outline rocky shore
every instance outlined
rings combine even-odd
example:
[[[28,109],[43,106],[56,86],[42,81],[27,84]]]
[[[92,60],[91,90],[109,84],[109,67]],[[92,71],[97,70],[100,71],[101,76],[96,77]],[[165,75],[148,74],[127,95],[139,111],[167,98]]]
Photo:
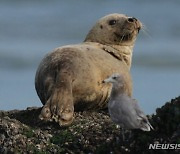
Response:
[[[156,110],[156,114],[149,116],[149,120],[155,129],[154,131],[148,132],[144,132],[140,130],[126,131],[125,130],[124,141],[121,129],[114,124],[109,117],[107,111],[88,111],[75,113],[75,119],[72,125],[68,127],[61,127],[57,124],[53,122],[47,122],[39,120],[38,115],[40,114],[41,108],[32,107],[25,110],[0,111],[0,153],[8,154],[11,153],[35,153],[39,154],[62,153],[90,153],[88,154],[97,153],[102,153],[104,154],[109,153],[113,154],[138,153],[148,153],[152,154],[156,153],[161,154],[168,153],[176,154],[180,153],[180,101],[180,97],[177,97]],[[169,150],[165,149],[149,150],[149,145],[154,143],[163,144],[177,144],[179,146],[174,149]]]

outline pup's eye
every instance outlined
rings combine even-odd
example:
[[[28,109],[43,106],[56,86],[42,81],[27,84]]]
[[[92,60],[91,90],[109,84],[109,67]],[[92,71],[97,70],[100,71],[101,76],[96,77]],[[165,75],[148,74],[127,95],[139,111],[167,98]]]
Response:
[[[115,25],[117,21],[115,20],[110,20],[109,23],[109,25]]]
[[[116,77],[113,77],[113,79],[116,79]]]

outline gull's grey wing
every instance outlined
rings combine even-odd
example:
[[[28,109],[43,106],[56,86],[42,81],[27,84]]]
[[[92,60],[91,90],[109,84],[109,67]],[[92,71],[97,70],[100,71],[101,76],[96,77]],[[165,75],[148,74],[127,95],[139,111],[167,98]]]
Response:
[[[139,104],[138,104],[137,100],[133,99],[133,104],[136,111],[138,118],[137,116],[138,120],[142,121],[141,122],[142,127],[141,125],[142,128],[144,124],[146,131],[151,131],[148,129],[152,128],[150,129],[154,129],[149,122],[147,117],[144,113],[140,108]],[[148,128],[149,127],[151,128]]]
[[[126,127],[130,129],[138,128],[139,124],[139,120],[137,118],[136,112],[132,103],[132,99],[126,95],[122,95],[123,94],[119,95],[119,96],[115,98],[111,98],[111,102],[109,103],[112,103],[112,101],[117,102],[113,104],[115,105],[113,107],[112,105],[111,112],[110,110],[112,116],[112,120],[114,119],[115,121],[113,122],[115,122],[122,125],[122,124]]]

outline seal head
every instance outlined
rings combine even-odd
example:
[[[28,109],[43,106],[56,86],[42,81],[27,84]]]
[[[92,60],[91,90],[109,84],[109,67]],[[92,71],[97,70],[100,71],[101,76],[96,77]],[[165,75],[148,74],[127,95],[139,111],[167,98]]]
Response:
[[[142,25],[140,21],[133,17],[127,17],[126,15],[120,14],[110,14],[100,19],[90,31],[87,36],[85,40],[87,42],[97,42],[102,44],[115,45],[133,45],[136,39],[136,37],[139,31],[142,27]],[[111,33],[111,34],[109,33],[110,31]]]

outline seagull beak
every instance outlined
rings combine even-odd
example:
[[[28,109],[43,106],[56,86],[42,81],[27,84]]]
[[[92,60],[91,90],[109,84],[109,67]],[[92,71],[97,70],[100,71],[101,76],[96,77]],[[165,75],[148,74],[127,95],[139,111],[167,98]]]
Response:
[[[103,79],[102,83],[106,83],[110,82],[110,79],[109,78],[104,80]]]

